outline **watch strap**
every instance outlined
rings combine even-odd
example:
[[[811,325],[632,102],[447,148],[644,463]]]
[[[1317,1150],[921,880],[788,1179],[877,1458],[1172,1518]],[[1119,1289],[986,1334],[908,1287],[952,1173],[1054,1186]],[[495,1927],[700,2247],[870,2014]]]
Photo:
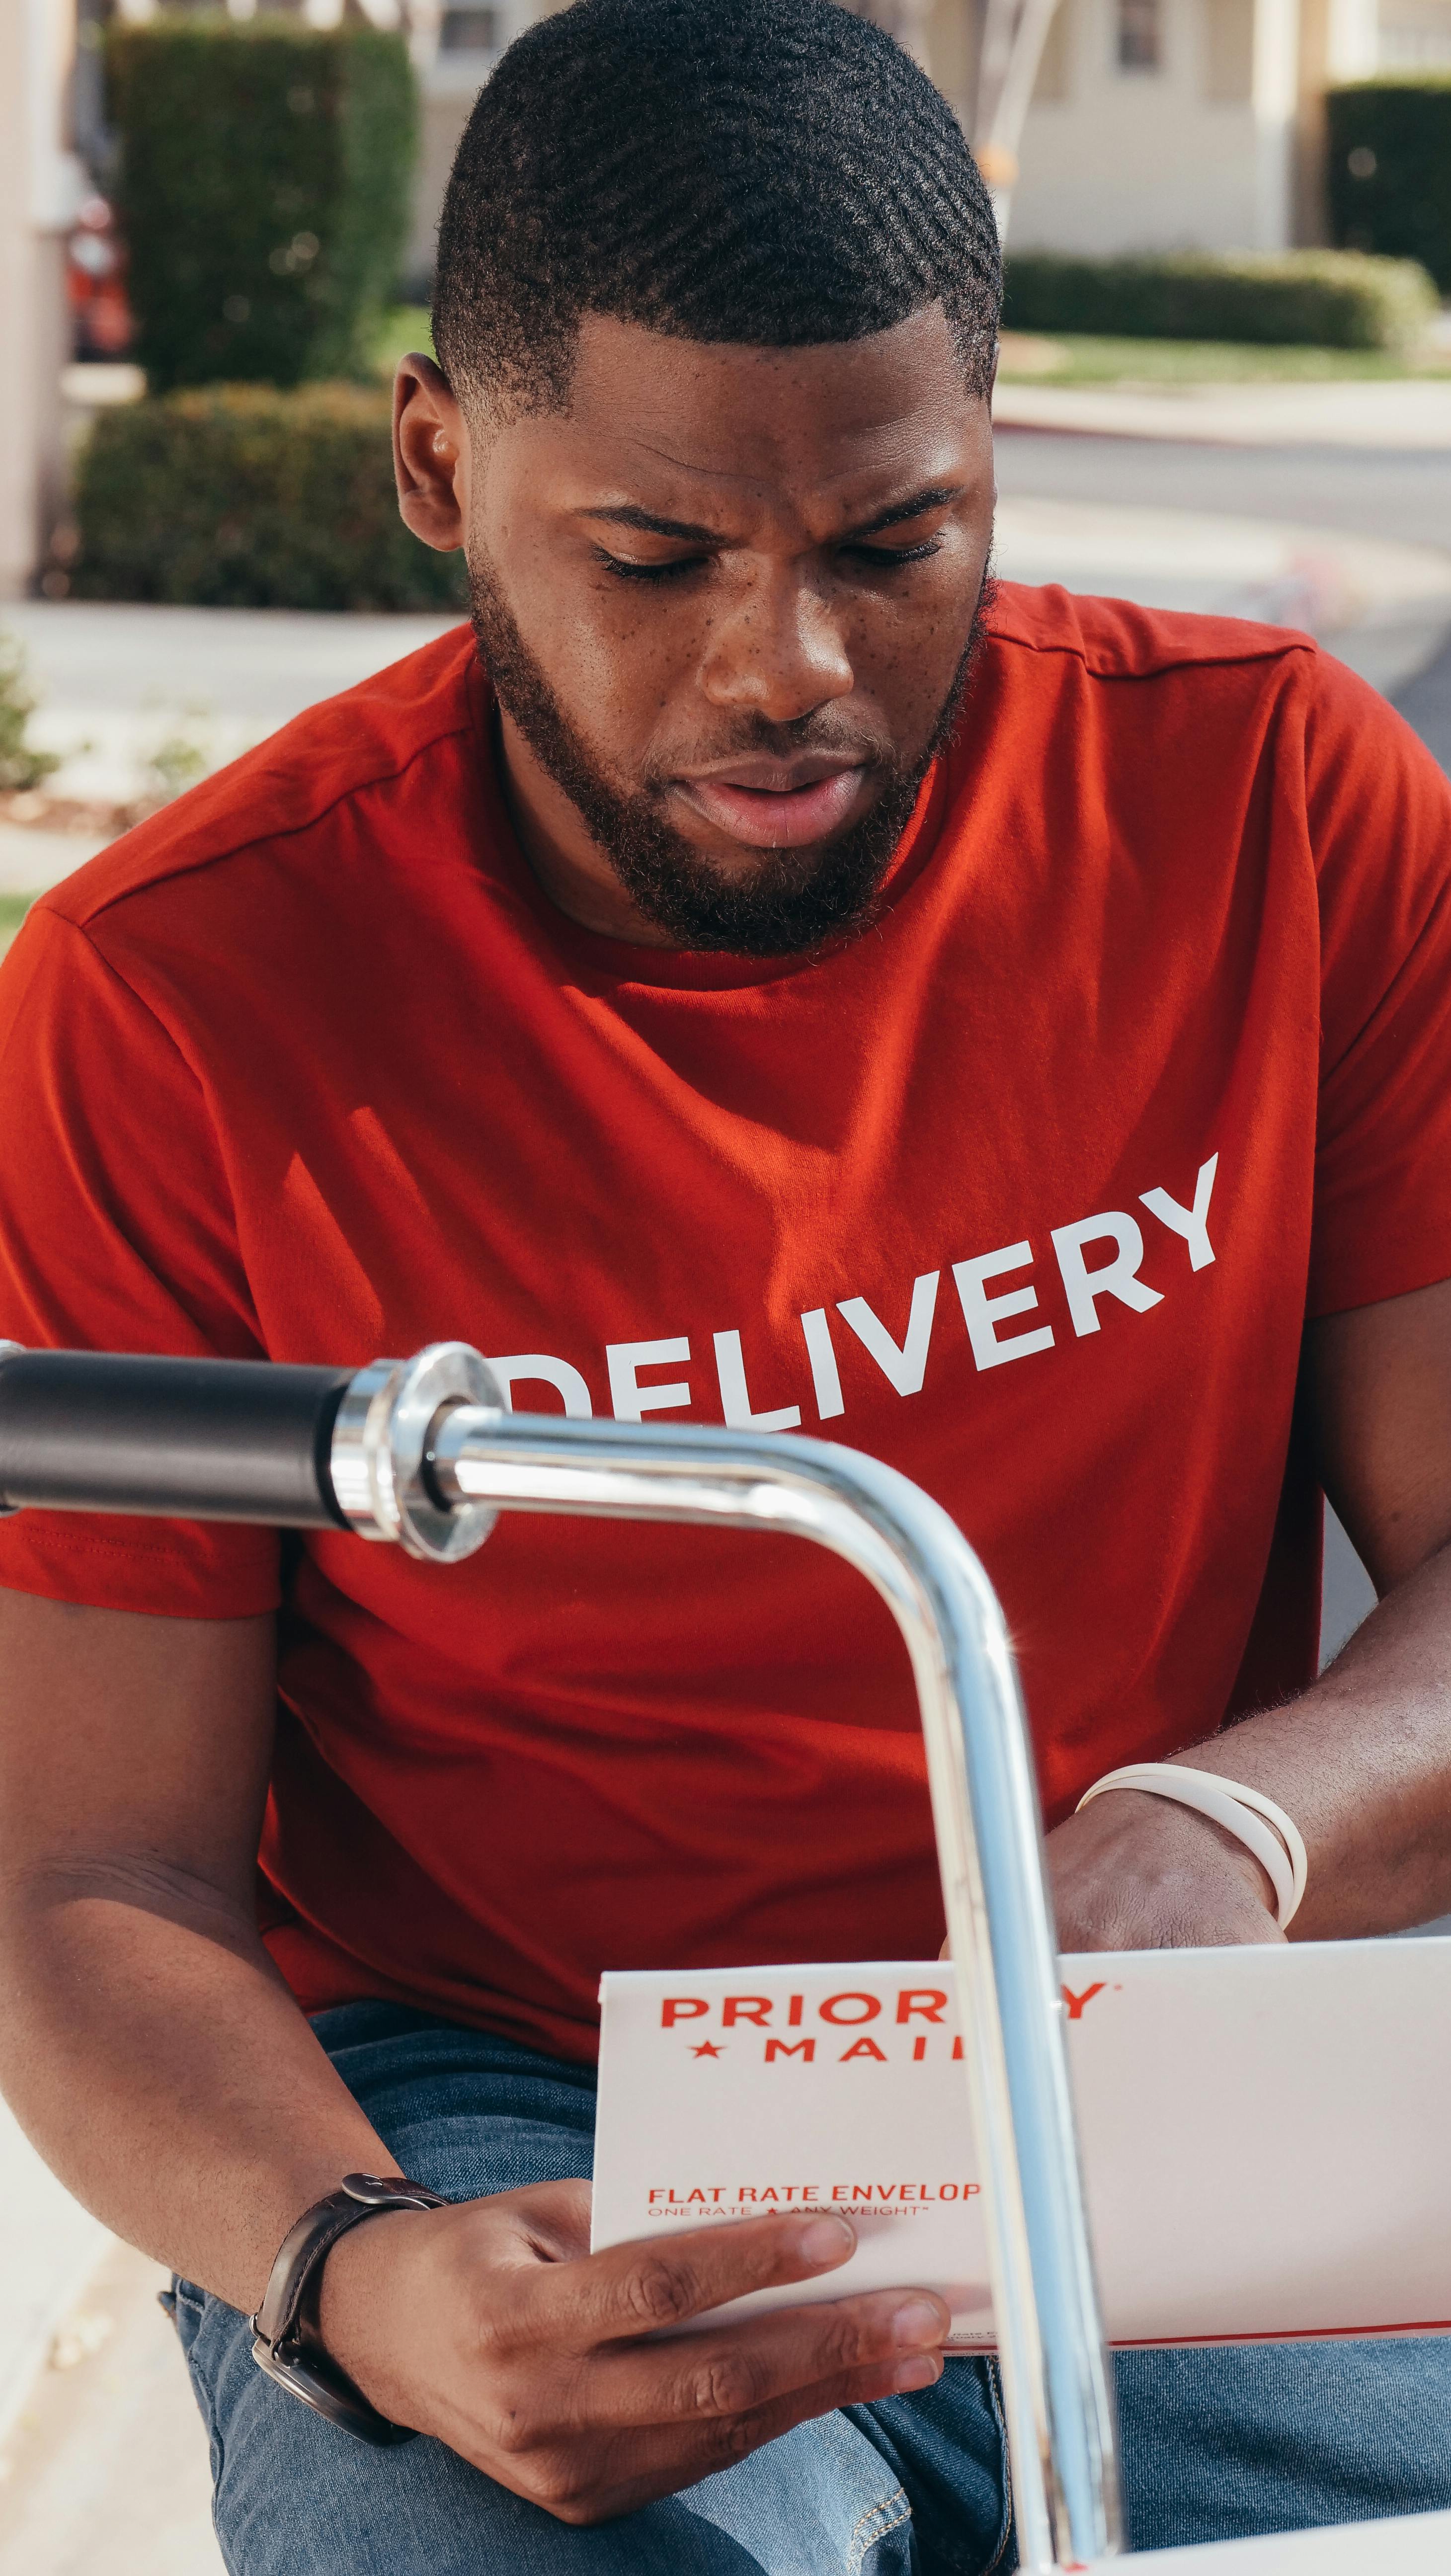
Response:
[[[397,2209],[434,2209],[446,2205],[443,2196],[404,2178],[350,2174],[339,2189],[305,2211],[288,2232],[275,2259],[262,2302],[252,2320],[252,2358],[275,2383],[338,2426],[377,2446],[392,2445],[413,2438],[411,2429],[396,2424],[375,2409],[323,2347],[317,2322],[322,2265],[342,2235],[364,2220]]]

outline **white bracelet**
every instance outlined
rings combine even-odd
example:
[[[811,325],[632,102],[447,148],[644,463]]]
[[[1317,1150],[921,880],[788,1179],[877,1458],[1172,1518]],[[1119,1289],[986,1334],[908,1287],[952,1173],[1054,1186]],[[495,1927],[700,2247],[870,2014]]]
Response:
[[[1079,1801],[1079,1810],[1108,1790],[1136,1789],[1180,1803],[1208,1816],[1235,1836],[1253,1853],[1268,1875],[1275,1890],[1277,1923],[1285,1931],[1301,1904],[1307,1884],[1308,1861],[1303,1835],[1285,1811],[1263,1794],[1217,1775],[1177,1764],[1149,1763],[1120,1767],[1093,1784]]]

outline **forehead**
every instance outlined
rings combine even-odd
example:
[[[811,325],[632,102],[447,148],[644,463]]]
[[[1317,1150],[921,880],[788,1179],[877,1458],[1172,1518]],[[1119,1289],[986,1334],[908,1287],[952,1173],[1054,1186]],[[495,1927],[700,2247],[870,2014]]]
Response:
[[[696,343],[595,314],[583,317],[568,413],[516,422],[501,438],[531,481],[560,490],[603,481],[627,485],[634,499],[647,490],[658,508],[692,493],[697,508],[713,491],[723,502],[757,493],[787,499],[873,498],[877,485],[925,484],[966,472],[988,434],[988,403],[968,387],[942,307],[933,305],[886,331],[852,342],[786,349]]]

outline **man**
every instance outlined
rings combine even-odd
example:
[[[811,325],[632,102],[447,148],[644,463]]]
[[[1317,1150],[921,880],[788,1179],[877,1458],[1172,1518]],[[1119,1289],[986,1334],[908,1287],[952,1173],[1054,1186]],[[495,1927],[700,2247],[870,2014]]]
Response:
[[[985,195],[943,102],[887,38],[823,0],[586,0],[520,40],[474,110],[440,232],[437,353],[399,371],[396,450],[402,513],[425,543],[466,550],[476,626],[318,710],[139,830],[35,909],[4,977],[0,1329],[25,1342],[355,1362],[455,1335],[495,1353],[523,1405],[821,1429],[886,1457],[944,1500],[980,1549],[1008,1605],[1035,1728],[1064,1946],[1275,1940],[1270,1879],[1220,1825],[1156,1796],[1077,1797],[1118,1762],[1179,1753],[1273,1798],[1307,1840],[1306,1937],[1374,1934],[1451,1906],[1451,1289],[1448,794],[1398,719],[1302,638],[989,585],[997,252]],[[915,1708],[886,1614],[844,1568],[754,1536],[508,1520],[466,1568],[435,1570],[348,1538],[24,1514],[3,1526],[5,2088],[48,2158],[108,2222],[176,2267],[175,2314],[212,2436],[222,2551],[236,2576],[990,2570],[1013,2552],[993,2374],[942,2356],[943,2305],[919,2290],[790,2308],[694,2339],[667,2330],[749,2285],[829,2274],[850,2249],[840,2221],[764,2222],[590,2258],[586,2214],[596,1982],[601,1968],[925,1954],[942,1935]],[[1448,2345],[1434,2340],[1132,2356],[1119,2369],[1131,2527],[1138,2546],[1451,2502]],[[316,2349],[413,2443],[367,2448],[253,2369],[247,2324],[291,2225],[355,2171],[412,2176],[451,2204],[353,2225],[314,2276]],[[1387,1597],[1328,1678],[1313,1684],[1321,1478]]]

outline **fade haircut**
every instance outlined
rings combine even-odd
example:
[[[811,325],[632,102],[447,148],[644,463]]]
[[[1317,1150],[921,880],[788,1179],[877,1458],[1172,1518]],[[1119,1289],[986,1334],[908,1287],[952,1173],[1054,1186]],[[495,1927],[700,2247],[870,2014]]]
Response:
[[[457,154],[441,218],[433,324],[438,359],[456,395],[528,412],[566,409],[581,316],[595,312],[693,341],[782,348],[845,342],[887,329],[934,302],[942,303],[972,392],[988,393],[1002,295],[999,243],[988,195],[950,108],[919,66],[884,32],[831,0],[579,0],[526,32],[508,50],[478,98]]]

